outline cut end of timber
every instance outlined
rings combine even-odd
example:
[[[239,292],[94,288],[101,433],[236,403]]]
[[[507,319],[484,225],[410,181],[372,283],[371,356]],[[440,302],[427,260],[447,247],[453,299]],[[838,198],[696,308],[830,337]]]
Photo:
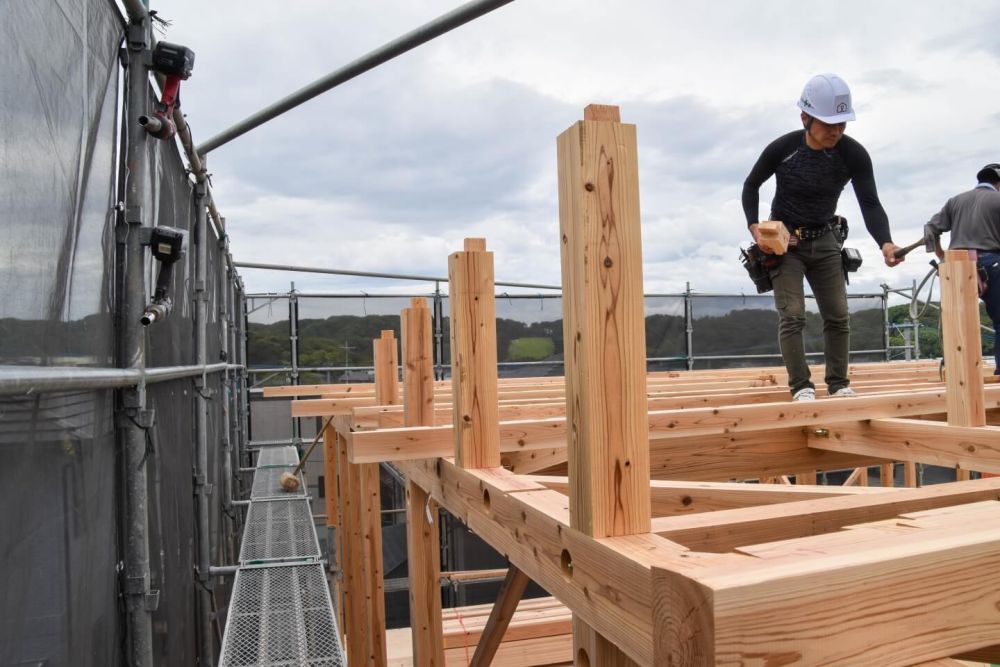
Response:
[[[469,252],[486,252],[486,242],[485,238],[466,238],[464,241],[464,251]]]
[[[594,121],[621,122],[620,110],[618,106],[612,105],[591,104],[584,108],[584,120],[589,121]]]
[[[294,492],[299,489],[300,483],[299,478],[291,473],[285,472],[280,477],[280,487],[286,492]]]

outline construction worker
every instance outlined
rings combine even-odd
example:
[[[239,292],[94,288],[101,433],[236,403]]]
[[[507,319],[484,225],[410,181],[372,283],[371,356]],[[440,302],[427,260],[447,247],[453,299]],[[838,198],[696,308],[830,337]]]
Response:
[[[975,251],[975,259],[982,277],[985,273],[986,285],[981,295],[995,331],[1000,331],[1000,164],[993,163],[985,166],[976,175],[978,183],[974,188],[949,199],[939,213],[935,214],[925,228],[925,233],[934,236],[936,254],[943,261],[944,257],[939,238],[942,232],[950,232],[949,249],[965,249]],[[994,345],[996,364],[994,374],[1000,374],[1000,345]]]
[[[848,180],[852,182],[868,231],[880,248],[887,266],[894,266],[901,261],[892,256],[897,247],[892,241],[887,216],[878,198],[870,156],[862,145],[844,134],[846,122],[855,120],[850,89],[842,79],[832,74],[820,74],[807,81],[798,102],[803,129],[781,136],[765,148],[743,184],[742,202],[749,231],[758,242],[759,187],[773,175],[776,179],[776,190],[768,220],[782,220],[791,235],[788,251],[770,271],[779,318],[779,342],[793,401],[816,400],[804,349],[805,302],[803,279],[808,280],[823,319],[827,390],[831,396],[854,396],[848,376],[849,336],[849,314],[841,249],[847,228],[835,214],[839,197]]]

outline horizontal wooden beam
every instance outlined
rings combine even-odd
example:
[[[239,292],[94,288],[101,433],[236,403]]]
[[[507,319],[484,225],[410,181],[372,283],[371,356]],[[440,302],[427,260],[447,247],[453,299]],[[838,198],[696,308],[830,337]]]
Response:
[[[818,435],[815,430],[808,432],[809,447],[823,450],[875,456],[898,461],[910,461],[996,473],[1000,473],[1000,427],[992,426],[973,427],[953,426],[943,422],[892,418],[833,425]]]
[[[697,513],[832,497],[868,494],[891,493],[891,490],[879,487],[801,486],[783,486],[764,484],[721,482],[698,482],[652,480],[650,484],[653,517]],[[569,486],[567,477],[527,476],[526,479],[539,483],[552,490],[562,493],[568,493]]]
[[[649,412],[649,440],[693,437],[703,435],[722,435],[852,421],[862,418],[891,417],[943,413],[946,393],[942,390],[819,400],[806,404],[789,402]],[[356,434],[350,456],[353,463],[409,460],[450,456],[453,444],[452,425],[404,429],[388,429]],[[565,417],[500,423],[500,451],[518,451],[565,446],[566,430]],[[1000,406],[1000,385],[986,390],[988,404]]]
[[[652,665],[652,622],[650,576],[652,563],[679,561],[684,548],[651,534],[592,539],[569,527],[568,497],[501,469],[462,470],[446,459],[435,461],[406,462],[399,464],[410,480],[425,487],[436,500],[537,583],[570,607],[598,632],[613,642],[640,664]]]
[[[713,568],[679,577],[670,571],[654,568],[657,622],[657,664],[669,664],[677,656],[694,656],[698,659],[675,664],[793,664],[859,666],[910,665],[988,645],[1000,634],[1000,591],[983,583],[1000,577],[1000,512],[994,512],[993,518],[972,530],[966,521],[957,520],[958,525],[892,536],[880,547],[849,550],[823,557],[747,561],[738,569]]]
[[[890,494],[869,494],[804,501],[691,515],[660,518],[653,520],[653,530],[664,537],[694,550],[716,552],[726,552],[741,546],[827,533],[838,530],[845,526],[888,519],[910,512],[987,500],[1000,500],[1000,478],[989,478],[966,482],[941,484],[914,489],[895,489]]]

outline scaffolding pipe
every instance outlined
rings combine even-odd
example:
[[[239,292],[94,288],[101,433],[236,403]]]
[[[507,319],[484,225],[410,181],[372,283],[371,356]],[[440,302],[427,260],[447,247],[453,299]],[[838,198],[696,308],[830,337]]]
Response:
[[[252,115],[198,146],[196,150],[200,155],[204,155],[272,119],[329,90],[414,48],[509,3],[514,0],[473,0],[413,30],[319,79]]]
[[[242,567],[238,565],[230,565],[228,566],[211,566],[210,571],[211,576],[227,576],[234,575]]]
[[[299,385],[298,358],[298,307],[297,298],[293,281],[288,299],[289,315],[289,335],[291,366],[290,380],[292,385]],[[293,439],[297,440],[301,438],[301,425],[298,417],[292,417],[292,435]]]
[[[233,461],[230,400],[232,395],[232,375],[228,372],[223,375],[221,409],[222,414],[221,441],[223,457],[223,521],[225,526],[224,535],[231,536],[235,533],[236,525],[232,515],[233,487],[232,483],[234,462]],[[222,358],[228,362],[230,357],[231,293],[231,271],[224,263],[219,267],[222,292],[219,302],[219,320],[222,332],[220,339]],[[224,256],[226,253],[226,240],[219,240],[219,248]],[[228,553],[232,540],[227,538],[223,541]]]
[[[145,385],[232,370],[243,370],[241,365],[220,363],[202,366],[180,366],[149,369],[58,367],[42,367],[8,366],[0,367],[0,395],[27,395],[63,391],[115,389]]]
[[[243,370],[241,374],[240,397],[240,420],[241,433],[240,440],[243,445],[243,458],[240,464],[246,466],[250,464],[250,455],[247,443],[251,441],[252,435],[251,423],[249,416],[249,407],[250,401],[248,383],[248,375],[246,371],[246,365],[248,361],[247,342],[249,327],[249,317],[245,289],[241,279],[237,277],[240,294],[240,304],[241,334],[239,340],[240,358],[243,364]]]
[[[343,270],[312,267],[244,262],[235,262],[236,267],[243,268],[324,274],[365,277],[370,277],[442,283],[448,283],[448,277],[436,277],[401,274],[383,273]],[[504,282],[495,282],[495,286],[523,287],[527,288],[561,290],[560,286],[526,283]]]
[[[212,585],[210,573],[211,557],[210,515],[209,498],[212,488],[208,478],[209,466],[208,443],[208,403],[206,399],[207,385],[205,376],[195,381],[198,389],[195,393],[196,413],[196,446],[194,486],[197,512],[197,565],[200,635],[199,664],[211,667],[214,663],[214,652],[212,636]],[[195,241],[197,246],[195,272],[194,296],[196,307],[196,325],[195,332],[196,362],[203,366],[207,360],[207,246],[208,242],[206,188],[204,182],[195,185],[196,237]]]
[[[127,94],[124,124],[126,129],[126,168],[124,225],[119,226],[117,240],[124,264],[121,301],[119,366],[141,374],[145,364],[144,342],[146,334],[139,320],[145,309],[147,294],[145,279],[145,249],[140,240],[140,231],[146,224],[148,212],[143,210],[148,190],[149,169],[147,148],[148,134],[138,126],[138,117],[148,113],[148,72],[144,56],[150,37],[150,23],[145,8],[133,7],[141,17],[128,25]],[[123,588],[127,613],[126,631],[129,663],[137,667],[153,667],[152,633],[152,613],[156,607],[157,596],[150,589],[146,444],[146,429],[152,426],[152,414],[146,407],[145,385],[140,383],[121,392],[119,409],[122,417],[117,422],[124,460],[125,507]]]

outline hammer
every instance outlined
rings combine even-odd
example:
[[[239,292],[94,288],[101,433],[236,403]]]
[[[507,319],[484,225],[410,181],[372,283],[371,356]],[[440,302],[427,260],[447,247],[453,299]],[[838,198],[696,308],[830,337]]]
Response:
[[[285,472],[280,476],[279,481],[282,490],[290,493],[295,491],[299,488],[300,482],[298,476],[328,426],[333,418],[333,414],[326,419],[322,427],[317,433],[311,445],[301,460],[292,472]]]
[[[935,249],[935,245],[937,240],[937,236],[933,229],[929,229],[929,225],[924,225],[924,236],[916,242],[897,250],[893,253],[894,259],[901,259],[913,250],[922,245],[925,247],[925,251],[929,253],[933,253]]]

